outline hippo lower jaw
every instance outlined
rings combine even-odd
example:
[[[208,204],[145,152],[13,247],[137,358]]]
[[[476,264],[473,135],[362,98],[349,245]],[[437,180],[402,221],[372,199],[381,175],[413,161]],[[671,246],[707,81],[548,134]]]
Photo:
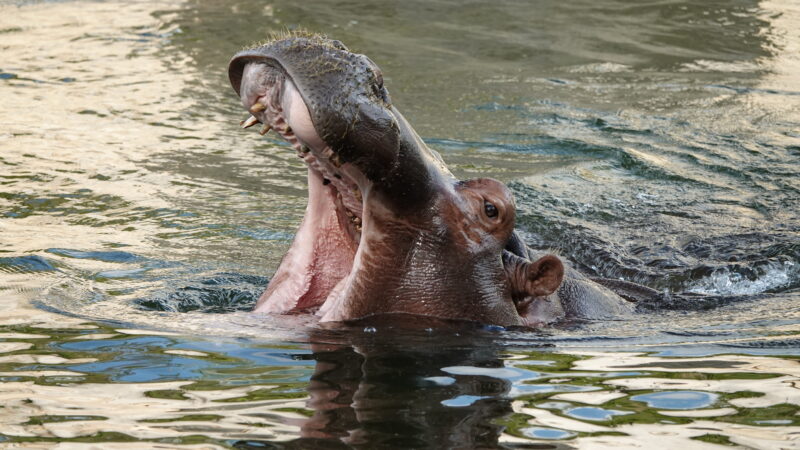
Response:
[[[355,166],[340,163],[337,154],[319,137],[312,124],[307,107],[292,81],[275,69],[249,65],[245,71],[244,80],[256,76],[264,78],[264,70],[269,70],[272,79],[266,92],[243,92],[242,100],[253,115],[243,125],[248,126],[260,122],[265,124],[262,133],[273,130],[289,143],[308,166],[308,203],[305,215],[293,242],[266,290],[257,302],[256,312],[279,313],[317,308],[322,321],[338,320],[335,307],[360,256],[359,250],[362,237],[371,232],[369,215],[365,209],[363,198],[372,185]]]

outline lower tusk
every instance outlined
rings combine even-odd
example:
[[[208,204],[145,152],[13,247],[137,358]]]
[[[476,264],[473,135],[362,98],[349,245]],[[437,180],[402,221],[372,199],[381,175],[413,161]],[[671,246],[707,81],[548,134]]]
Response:
[[[265,124],[264,126],[259,132],[262,136],[269,132],[271,128],[270,125]]]
[[[250,117],[245,120],[241,121],[240,124],[244,130],[245,129],[248,128],[260,122],[255,116],[251,115]]]

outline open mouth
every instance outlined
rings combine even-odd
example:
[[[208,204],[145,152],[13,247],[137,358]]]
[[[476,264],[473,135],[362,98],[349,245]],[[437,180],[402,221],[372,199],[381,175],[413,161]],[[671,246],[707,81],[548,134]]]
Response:
[[[268,63],[253,62],[246,65],[243,71],[240,92],[242,102],[252,115],[242,123],[244,129],[262,123],[261,135],[272,130],[288,142],[308,167],[308,204],[304,218],[293,243],[262,297],[256,310],[266,312],[283,312],[314,309],[328,302],[321,313],[328,309],[345,287],[356,260],[362,236],[367,226],[363,195],[369,188],[369,182],[354,165],[341,163],[338,155],[317,133],[305,102],[292,81],[281,68]]]
[[[500,258],[514,230],[514,199],[504,184],[492,179],[456,180],[437,153],[429,148],[391,103],[379,68],[366,56],[348,52],[341,44],[318,37],[290,37],[240,52],[230,61],[229,77],[245,108],[253,114],[241,123],[246,128],[262,123],[261,135],[273,130],[287,142],[307,165],[308,203],[303,220],[291,245],[253,311],[273,313],[316,312],[322,322],[337,322],[380,314],[400,313],[508,324],[520,324],[520,299],[550,295],[562,280],[562,266],[556,257],[544,257],[535,263]]]

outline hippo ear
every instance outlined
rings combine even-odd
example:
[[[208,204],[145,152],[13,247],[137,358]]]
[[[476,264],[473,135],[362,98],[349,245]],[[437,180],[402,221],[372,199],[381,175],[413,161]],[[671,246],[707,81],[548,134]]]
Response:
[[[521,290],[531,296],[537,297],[549,295],[556,291],[561,284],[564,274],[564,267],[562,263],[556,256],[551,255],[547,255],[529,264],[525,269],[524,286]]]

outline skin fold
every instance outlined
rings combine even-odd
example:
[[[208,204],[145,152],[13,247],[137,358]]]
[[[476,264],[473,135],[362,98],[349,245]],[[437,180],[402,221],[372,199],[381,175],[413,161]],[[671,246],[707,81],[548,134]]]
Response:
[[[242,126],[263,125],[262,134],[272,130],[285,139],[308,165],[309,201],[304,218],[292,244],[254,311],[277,313],[309,312],[319,315],[322,322],[336,322],[390,314],[466,320],[499,325],[537,325],[569,317],[613,317],[630,312],[632,306],[617,295],[568,268],[555,255],[533,255],[514,231],[516,210],[512,194],[504,184],[489,178],[456,180],[437,152],[430,150],[391,102],[380,69],[366,56],[350,52],[339,42],[312,35],[291,35],[235,54],[229,65],[229,78],[244,107],[252,114]]]

